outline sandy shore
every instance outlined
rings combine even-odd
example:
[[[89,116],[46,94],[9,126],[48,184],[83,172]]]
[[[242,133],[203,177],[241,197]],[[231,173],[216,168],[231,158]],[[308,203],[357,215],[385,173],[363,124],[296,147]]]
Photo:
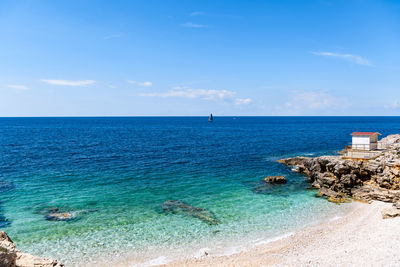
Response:
[[[391,206],[391,204],[379,202],[375,202],[371,204],[353,203],[354,209],[345,216],[334,220],[306,228],[290,236],[277,241],[257,246],[250,250],[228,256],[212,256],[212,252],[200,258],[173,262],[162,266],[400,266],[400,218],[388,219],[382,219],[381,210]]]

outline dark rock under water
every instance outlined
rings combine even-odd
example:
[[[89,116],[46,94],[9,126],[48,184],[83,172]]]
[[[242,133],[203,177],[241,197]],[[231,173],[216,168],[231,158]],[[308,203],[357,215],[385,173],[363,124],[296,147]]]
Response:
[[[6,227],[12,223],[4,216],[0,214],[0,228],[2,228]]]
[[[51,207],[49,208],[45,208],[38,210],[39,215],[40,214],[43,214],[45,219],[49,221],[68,221],[72,220],[76,218],[76,213],[70,210],[63,209],[55,207]]]
[[[5,192],[6,192],[15,188],[14,184],[11,182],[0,180],[0,193]]]
[[[271,185],[266,183],[262,181],[259,184],[252,188],[252,191],[257,194],[266,194],[270,192],[271,190]]]
[[[75,210],[62,208],[54,207],[47,207],[45,208],[41,208],[37,210],[36,209],[36,213],[43,215],[46,220],[51,221],[70,221],[78,218],[80,216],[78,215],[86,214],[90,212],[98,211],[96,210],[98,209],[82,210]]]
[[[215,225],[219,223],[218,219],[217,219],[213,213],[207,210],[189,205],[185,203],[178,200],[167,200],[169,201],[165,201],[162,205],[162,208],[165,212],[173,214],[182,214],[197,218],[210,225]]]
[[[3,228],[9,226],[11,223],[11,221],[10,221],[2,214],[1,201],[0,202],[0,228]]]
[[[283,192],[289,192],[288,187],[286,184],[284,187],[280,187],[284,184],[283,182],[279,182],[275,183],[276,182],[271,182],[268,180],[267,179],[268,177],[260,181],[256,182],[252,189],[253,193],[260,194],[270,194],[268,193],[280,194]],[[268,176],[271,177],[278,177],[276,176]]]

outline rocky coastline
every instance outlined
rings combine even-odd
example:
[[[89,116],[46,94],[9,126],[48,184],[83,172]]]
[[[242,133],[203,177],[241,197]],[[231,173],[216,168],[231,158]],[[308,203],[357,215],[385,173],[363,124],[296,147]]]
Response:
[[[24,253],[17,249],[13,242],[4,231],[0,231],[0,266],[3,267],[61,267],[65,265],[54,259],[44,258],[38,257],[30,254]]]
[[[318,196],[323,197],[327,197],[329,201],[338,203],[345,202],[349,202],[350,198],[370,203],[373,200],[395,203],[400,202],[400,134],[386,136],[387,137],[380,140],[386,144],[386,149],[380,150],[377,156],[372,159],[353,159],[344,157],[340,155],[336,156],[306,157],[299,157],[277,160],[284,165],[292,167],[294,171],[305,174],[307,176],[312,188],[319,189]]]

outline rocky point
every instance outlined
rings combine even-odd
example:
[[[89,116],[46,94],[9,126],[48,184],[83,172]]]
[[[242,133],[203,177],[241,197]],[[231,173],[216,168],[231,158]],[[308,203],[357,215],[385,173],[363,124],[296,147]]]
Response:
[[[306,157],[301,157],[282,159],[278,161],[288,166],[294,167],[292,170],[305,174],[313,187],[319,189],[318,195],[327,197],[331,202],[346,202],[350,197],[354,199],[370,202],[372,200],[377,200],[394,203],[400,200],[400,134],[390,135],[380,141],[386,144],[386,149],[380,150],[377,156],[371,159],[351,159],[340,156],[324,156],[312,158]]]
[[[38,257],[30,254],[24,253],[17,249],[16,248],[13,242],[4,231],[0,231],[0,266],[3,267],[63,267],[63,264],[54,259],[44,258]]]

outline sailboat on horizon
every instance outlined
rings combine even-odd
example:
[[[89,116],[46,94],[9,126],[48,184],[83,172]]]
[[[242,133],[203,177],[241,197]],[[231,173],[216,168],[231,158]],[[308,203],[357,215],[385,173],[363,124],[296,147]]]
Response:
[[[213,117],[212,112],[209,117],[209,120],[207,121],[212,122],[213,121]]]

